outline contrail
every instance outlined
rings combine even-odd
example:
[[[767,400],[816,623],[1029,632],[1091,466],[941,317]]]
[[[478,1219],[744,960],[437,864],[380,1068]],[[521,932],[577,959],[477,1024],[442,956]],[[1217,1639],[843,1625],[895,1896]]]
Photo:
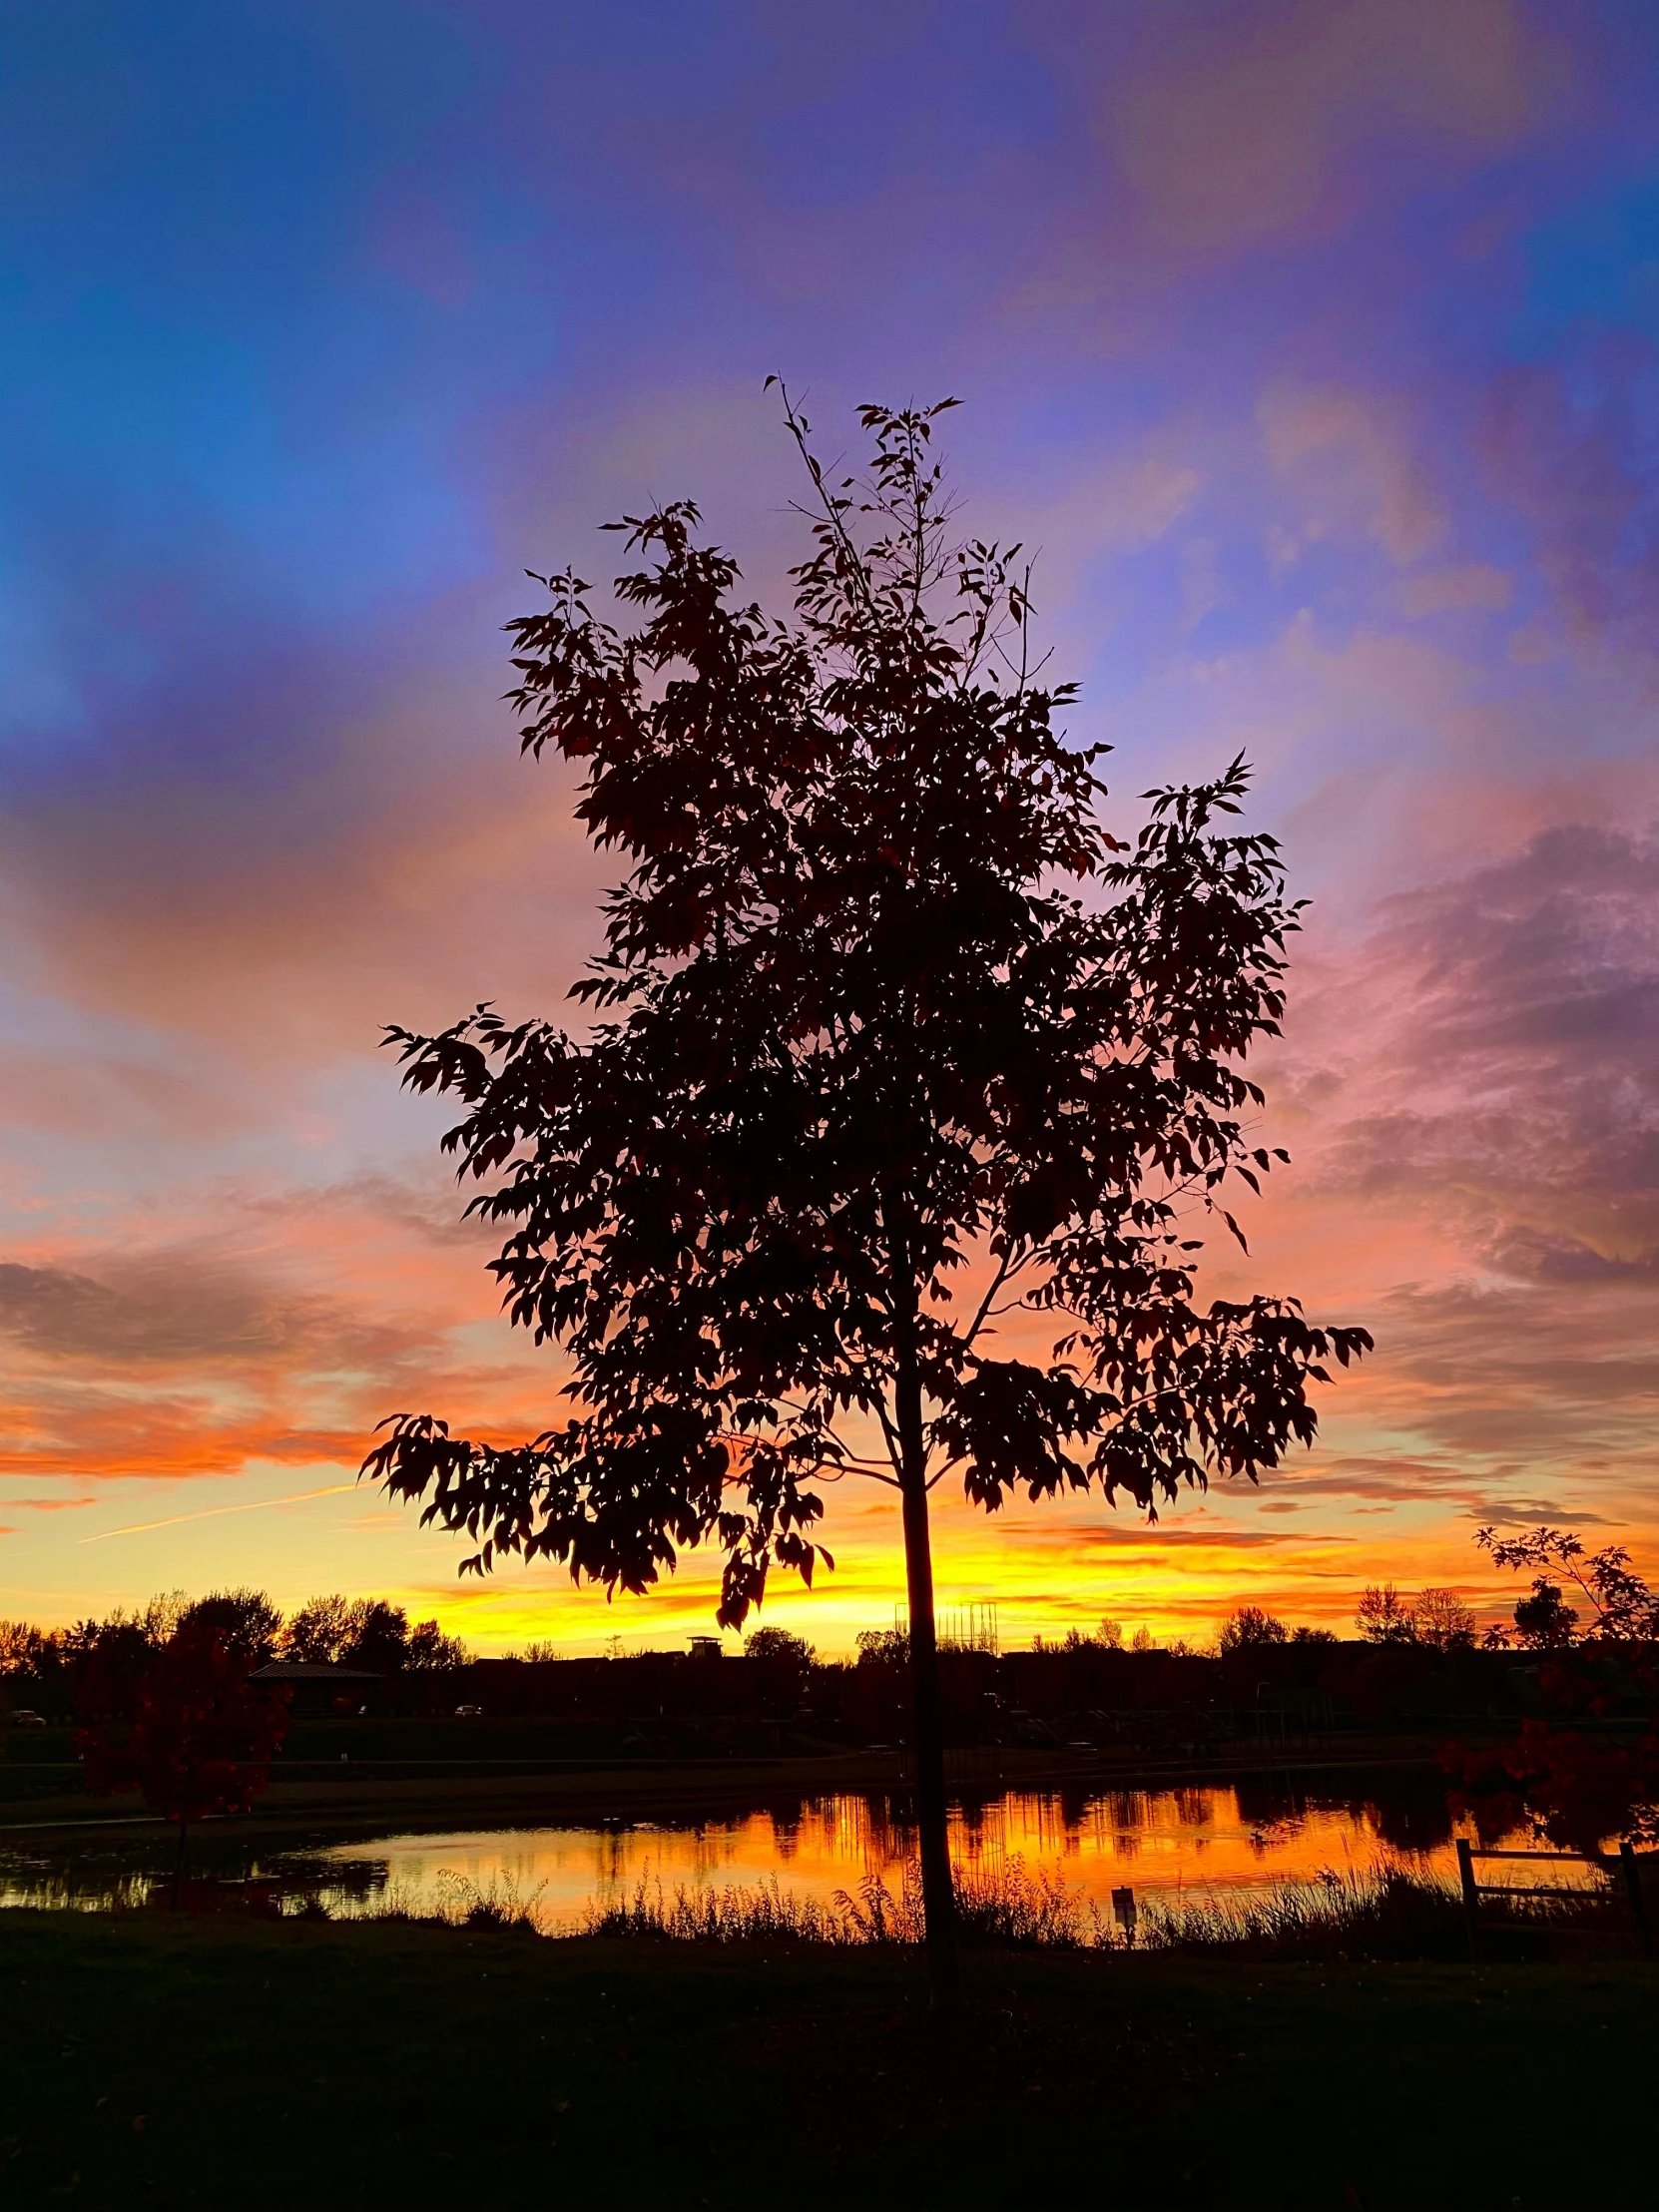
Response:
[[[98,1533],[78,1540],[84,1544],[132,1533],[138,1533],[202,1519],[291,1503],[351,1490],[356,1487],[355,1482],[327,1486],[307,1492],[203,1510],[187,1514],[172,1516],[147,1523],[134,1524]]]

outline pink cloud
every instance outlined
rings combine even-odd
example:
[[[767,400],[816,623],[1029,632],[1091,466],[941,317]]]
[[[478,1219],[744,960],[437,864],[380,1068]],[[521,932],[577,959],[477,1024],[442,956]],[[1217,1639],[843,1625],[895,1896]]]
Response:
[[[1659,1393],[1659,847],[1636,831],[1567,822],[1538,832],[1507,853],[1382,903],[1372,932],[1345,946],[1327,937],[1295,981],[1286,1043],[1267,1068],[1270,1128],[1290,1141],[1295,1165],[1275,1183],[1251,1230],[1264,1277],[1294,1279],[1317,1306],[1373,1327],[1379,1352],[1325,1406],[1326,1433],[1314,1463],[1275,1479],[1291,1496],[1519,1523],[1534,1517],[1618,1526],[1649,1546],[1659,1534],[1654,1436]]]
[[[1165,249],[1205,259],[1268,239],[1329,236],[1348,222],[1363,191],[1356,156],[1384,135],[1441,175],[1522,141],[1562,90],[1562,63],[1511,0],[1256,0],[1223,13],[1189,3],[1156,10],[1135,59],[1108,96],[1105,129],[1155,240]]]
[[[493,667],[475,678],[388,696],[378,713],[338,732],[334,758],[276,800],[254,806],[240,789],[183,790],[160,770],[140,795],[119,786],[75,794],[74,804],[14,813],[10,894],[12,926],[30,942],[43,977],[83,1007],[235,1046],[243,1075],[260,1060],[327,1057],[347,1045],[367,1053],[388,1019],[443,1020],[490,991],[541,984],[544,1003],[558,998],[587,938],[600,873],[570,822],[568,790],[557,773],[518,762]],[[159,1084],[147,1103],[180,1106]],[[569,953],[557,953],[562,922]]]
[[[1421,465],[1412,457],[1400,406],[1335,386],[1301,387],[1277,383],[1263,394],[1258,413],[1272,465],[1303,492],[1308,502],[1305,536],[1321,536],[1348,520],[1358,520],[1397,566],[1414,562],[1434,547],[1446,530],[1447,516]]]
[[[194,1198],[201,1220],[179,1219],[166,1242],[130,1217],[119,1234],[97,1224],[0,1265],[0,1343],[4,1352],[2,1474],[64,1474],[83,1484],[137,1476],[181,1478],[234,1472],[252,1464],[357,1466],[375,1422],[391,1411],[431,1404],[500,1437],[540,1426],[556,1380],[552,1365],[499,1319],[495,1286],[482,1267],[483,1241],[452,1223],[460,1202],[444,1207],[443,1169],[434,1166],[432,1205],[383,1178],[259,1196],[239,1210],[221,1189]]]
[[[1437,569],[1403,581],[1399,591],[1399,605],[1408,616],[1419,618],[1443,612],[1474,610],[1500,611],[1510,605],[1514,595],[1514,576],[1490,563],[1469,563]]]

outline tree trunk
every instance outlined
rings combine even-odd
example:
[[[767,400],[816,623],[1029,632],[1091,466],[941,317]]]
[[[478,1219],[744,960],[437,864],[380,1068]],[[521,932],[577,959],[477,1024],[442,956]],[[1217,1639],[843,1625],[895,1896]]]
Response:
[[[960,2002],[961,1988],[957,1921],[949,1856],[925,1459],[919,1384],[913,1360],[900,1359],[895,1406],[902,1458],[902,1510],[907,1576],[911,1702],[911,1765],[920,1851],[927,1964],[933,2005],[942,2010],[954,2009]]]
[[[186,1863],[186,1847],[188,1822],[182,1817],[179,1824],[179,1838],[174,1871],[172,1890],[172,1910],[176,1913],[180,1910],[182,1886]]]

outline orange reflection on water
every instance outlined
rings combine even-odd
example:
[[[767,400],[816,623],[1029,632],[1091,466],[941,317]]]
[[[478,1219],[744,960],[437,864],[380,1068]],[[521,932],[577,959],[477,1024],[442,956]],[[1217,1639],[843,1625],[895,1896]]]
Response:
[[[671,1898],[677,1889],[751,1887],[775,1878],[786,1891],[827,1903],[873,1875],[895,1889],[915,1846],[909,1823],[882,1800],[840,1794],[807,1802],[795,1813],[762,1812],[687,1828],[644,1824],[401,1837],[337,1847],[308,1861],[332,1910],[376,1911],[391,1903],[418,1911],[448,1911],[476,1894],[518,1903],[548,1930],[578,1925],[592,1906],[629,1898],[642,1884]],[[990,1873],[1017,1861],[1029,1875],[1048,1870],[1104,1910],[1115,1886],[1160,1893],[1238,1892],[1367,1871],[1386,1860],[1405,1860],[1417,1870],[1454,1874],[1453,1847],[1442,1815],[1418,1844],[1401,1834],[1401,1824],[1366,1802],[1295,1803],[1254,1810],[1232,1787],[1148,1792],[1015,1794],[952,1810],[952,1853],[962,1870]]]

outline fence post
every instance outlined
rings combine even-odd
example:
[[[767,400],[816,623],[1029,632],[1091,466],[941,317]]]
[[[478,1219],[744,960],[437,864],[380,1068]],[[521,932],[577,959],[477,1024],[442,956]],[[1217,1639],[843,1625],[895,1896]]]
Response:
[[[1466,1927],[1470,1960],[1476,1960],[1478,1953],[1478,1892],[1474,1877],[1471,1848],[1467,1839],[1459,1838],[1455,1840],[1455,1847]]]
[[[1633,1846],[1626,1840],[1620,1844],[1619,1857],[1632,1917],[1641,1946],[1645,1949],[1650,1947],[1650,1937],[1640,1866]]]

